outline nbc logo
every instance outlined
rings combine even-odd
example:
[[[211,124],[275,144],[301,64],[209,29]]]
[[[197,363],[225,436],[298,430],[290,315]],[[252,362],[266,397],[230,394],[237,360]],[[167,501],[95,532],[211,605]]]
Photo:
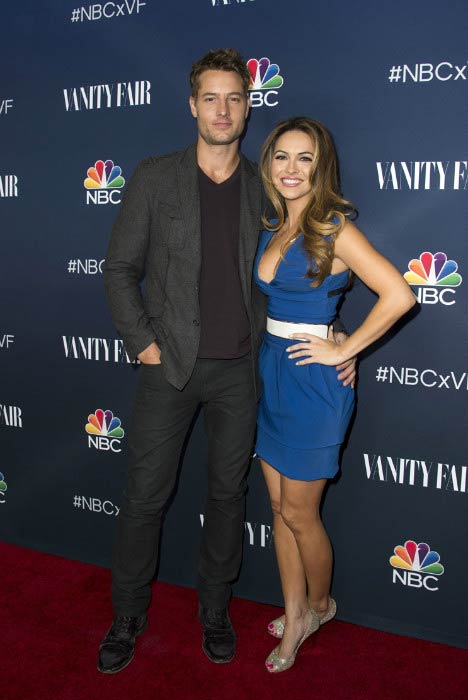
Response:
[[[120,441],[125,434],[122,428],[120,419],[114,415],[112,411],[108,410],[97,409],[94,414],[88,415],[88,422],[85,427],[85,430],[88,435],[88,446],[103,451],[121,452]]]
[[[86,204],[106,204],[110,203],[115,204],[120,204],[120,190],[125,184],[125,180],[122,176],[122,169],[111,160],[102,161],[98,160],[93,167],[88,168],[87,173],[88,177],[84,181],[84,186],[86,190]]]
[[[393,583],[399,582],[403,585],[415,588],[424,588],[429,591],[433,592],[438,590],[438,577],[444,573],[444,568],[440,561],[440,556],[436,551],[432,551],[427,543],[420,543],[418,544],[414,541],[406,541],[403,546],[397,546],[394,550],[394,555],[390,557],[389,562],[393,568]]]
[[[454,287],[460,286],[462,279],[461,275],[457,272],[458,266],[454,260],[448,260],[445,252],[438,252],[434,254],[430,252],[423,252],[418,259],[411,260],[408,265],[409,270],[403,276],[410,285],[419,287],[416,294],[418,302],[424,304],[432,304],[441,303],[446,306],[456,304],[454,296],[456,293]]]
[[[268,107],[273,107],[279,104],[277,99],[279,89],[283,84],[284,80],[279,74],[279,65],[270,63],[269,58],[264,57],[260,59],[251,58],[247,61],[247,65],[251,78],[249,87],[250,95],[250,102],[252,107],[260,107],[264,105]]]
[[[6,503],[5,502],[5,494],[7,490],[7,485],[5,481],[5,478],[2,472],[0,472],[0,504]]]

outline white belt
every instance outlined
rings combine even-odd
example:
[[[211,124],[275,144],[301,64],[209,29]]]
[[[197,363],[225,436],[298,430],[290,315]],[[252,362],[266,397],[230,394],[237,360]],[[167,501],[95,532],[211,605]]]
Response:
[[[327,340],[328,332],[328,325],[324,324],[312,324],[288,322],[272,319],[268,317],[266,329],[271,334],[279,337],[289,339],[291,334],[304,333],[310,334]]]

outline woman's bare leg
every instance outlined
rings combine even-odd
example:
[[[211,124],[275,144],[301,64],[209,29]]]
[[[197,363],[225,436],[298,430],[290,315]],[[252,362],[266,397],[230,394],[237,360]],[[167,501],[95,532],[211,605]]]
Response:
[[[320,506],[326,479],[305,482],[291,479],[281,475],[281,515],[283,521],[293,534],[299,550],[301,560],[307,581],[309,605],[321,616],[325,613],[328,608],[333,556],[331,545],[320,516]]]
[[[298,641],[304,633],[310,620],[309,612],[309,603],[307,599],[307,591],[306,576],[296,539],[292,531],[285,523],[281,514],[282,492],[281,487],[283,477],[273,468],[264,461],[260,459],[271,502],[274,519],[274,540],[285,605],[286,623],[284,634],[280,646],[279,653],[280,657],[289,657],[294,651]]]

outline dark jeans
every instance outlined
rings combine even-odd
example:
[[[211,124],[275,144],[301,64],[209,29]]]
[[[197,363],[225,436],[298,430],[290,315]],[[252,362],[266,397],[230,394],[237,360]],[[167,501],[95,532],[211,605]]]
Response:
[[[150,586],[157,564],[162,513],[174,487],[182,446],[197,407],[202,403],[209,446],[208,467],[208,487],[199,564],[198,592],[201,604],[207,607],[226,607],[231,591],[230,583],[237,577],[241,562],[245,508],[246,474],[253,443],[256,414],[251,359],[246,357],[232,360],[198,359],[191,380],[180,392],[165,380],[161,365],[141,365],[129,442],[130,460],[127,486],[118,519],[112,574],[112,595],[115,614],[137,616],[144,614],[150,604]]]

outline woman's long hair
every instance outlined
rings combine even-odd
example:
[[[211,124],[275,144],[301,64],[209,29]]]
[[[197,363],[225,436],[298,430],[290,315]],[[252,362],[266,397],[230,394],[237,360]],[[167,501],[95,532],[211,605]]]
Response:
[[[346,223],[346,219],[354,215],[356,211],[352,203],[342,197],[339,188],[336,150],[331,135],[321,122],[305,117],[296,117],[280,122],[268,137],[263,145],[260,162],[260,171],[266,193],[276,211],[277,223],[271,223],[264,215],[263,224],[267,230],[278,231],[284,224],[287,214],[286,202],[273,184],[271,176],[271,166],[277,141],[284,133],[295,130],[302,131],[310,137],[314,145],[314,155],[310,179],[312,187],[310,200],[301,214],[298,231],[290,231],[290,236],[281,249],[281,256],[300,231],[304,236],[304,247],[312,262],[308,267],[307,276],[313,280],[311,287],[318,287],[330,273],[334,256],[334,246],[336,238]]]

